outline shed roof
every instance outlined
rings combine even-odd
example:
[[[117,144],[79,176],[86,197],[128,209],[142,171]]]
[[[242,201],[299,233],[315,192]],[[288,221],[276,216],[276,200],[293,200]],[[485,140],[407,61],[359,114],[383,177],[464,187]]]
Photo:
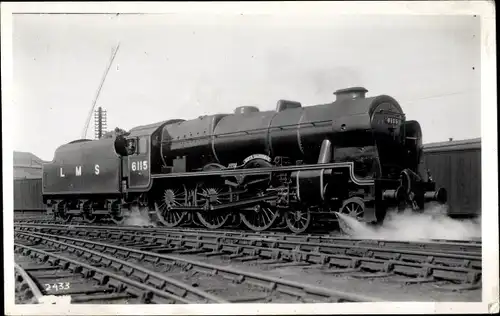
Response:
[[[39,166],[41,168],[42,164],[44,161],[40,158],[33,154],[29,152],[14,151],[13,154],[13,163],[14,167],[35,167]]]
[[[14,179],[38,178],[42,178],[42,164],[44,161],[35,155],[29,152],[13,151],[13,175]]]
[[[474,138],[472,139],[456,140],[441,142],[436,142],[432,143],[424,144],[424,151],[427,152],[450,151],[464,150],[473,149],[481,149],[481,138]]]

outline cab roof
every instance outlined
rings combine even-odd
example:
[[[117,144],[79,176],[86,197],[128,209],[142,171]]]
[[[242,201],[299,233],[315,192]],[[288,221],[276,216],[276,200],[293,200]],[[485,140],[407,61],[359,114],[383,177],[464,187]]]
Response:
[[[146,125],[138,126],[133,128],[129,131],[129,135],[126,136],[129,137],[135,137],[146,136],[150,136],[165,125],[184,121],[183,119],[171,119],[173,120],[168,120],[150,124]]]

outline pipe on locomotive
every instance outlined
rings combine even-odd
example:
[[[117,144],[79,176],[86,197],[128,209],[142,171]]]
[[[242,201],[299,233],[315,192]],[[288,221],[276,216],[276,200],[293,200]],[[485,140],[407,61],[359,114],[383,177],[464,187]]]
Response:
[[[447,203],[447,193],[446,189],[442,188],[441,188],[436,191],[428,191],[424,193],[424,198],[426,202],[437,202],[441,204],[443,204]]]
[[[405,190],[406,190],[403,186],[399,186],[397,189],[393,189],[385,190],[382,192],[383,199],[386,200],[393,200],[399,202],[401,202],[405,200],[406,198]]]
[[[332,142],[328,139],[324,139],[321,146],[320,153],[318,159],[318,164],[323,164],[330,163],[332,159]]]

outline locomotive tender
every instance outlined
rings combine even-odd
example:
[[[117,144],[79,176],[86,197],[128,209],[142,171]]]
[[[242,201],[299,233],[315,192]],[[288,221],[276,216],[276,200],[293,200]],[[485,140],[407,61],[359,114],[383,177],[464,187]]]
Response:
[[[294,233],[304,232],[313,224],[335,219],[335,212],[345,213],[367,222],[382,223],[388,209],[409,207],[422,211],[425,202],[434,201],[444,204],[447,199],[446,189],[437,189],[422,163],[422,132],[418,121],[407,121],[401,107],[395,99],[387,95],[365,97],[367,90],[361,86],[335,91],[336,101],[329,103],[305,107],[296,101],[278,100],[275,111],[259,111],[258,107],[246,106],[236,108],[233,114],[219,114],[203,116],[190,120],[175,119],[133,128],[128,132],[96,140],[77,140],[59,147],[52,162],[43,165],[43,199],[48,211],[68,221],[72,216],[82,216],[88,223],[107,217],[119,224],[124,221],[126,210],[135,205],[148,207],[160,223],[168,227],[174,227],[194,220],[211,229],[217,229],[229,224],[241,221],[252,230],[263,231],[283,222]]]

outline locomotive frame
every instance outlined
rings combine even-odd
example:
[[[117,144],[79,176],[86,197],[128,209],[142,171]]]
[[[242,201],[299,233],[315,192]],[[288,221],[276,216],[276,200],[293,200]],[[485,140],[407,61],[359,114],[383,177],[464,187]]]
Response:
[[[367,222],[381,223],[390,207],[422,210],[426,202],[446,203],[446,189],[437,189],[422,166],[422,132],[417,121],[407,121],[401,107],[396,100],[387,95],[365,98],[366,88],[355,87],[336,91],[337,99],[334,103],[305,107],[295,101],[279,100],[275,111],[260,112],[257,107],[237,107],[234,114],[217,114],[186,121],[178,119],[133,128],[127,133],[96,140],[80,140],[58,147],[53,161],[43,166],[43,195],[48,211],[68,221],[73,216],[83,216],[89,223],[107,217],[119,224],[124,221],[126,210],[133,206],[148,207],[159,222],[168,227],[174,227],[195,221],[210,229],[218,229],[228,225],[242,224],[255,231],[262,231],[278,225],[286,225],[293,233],[301,233],[318,224],[336,221],[335,211],[345,213]]]

